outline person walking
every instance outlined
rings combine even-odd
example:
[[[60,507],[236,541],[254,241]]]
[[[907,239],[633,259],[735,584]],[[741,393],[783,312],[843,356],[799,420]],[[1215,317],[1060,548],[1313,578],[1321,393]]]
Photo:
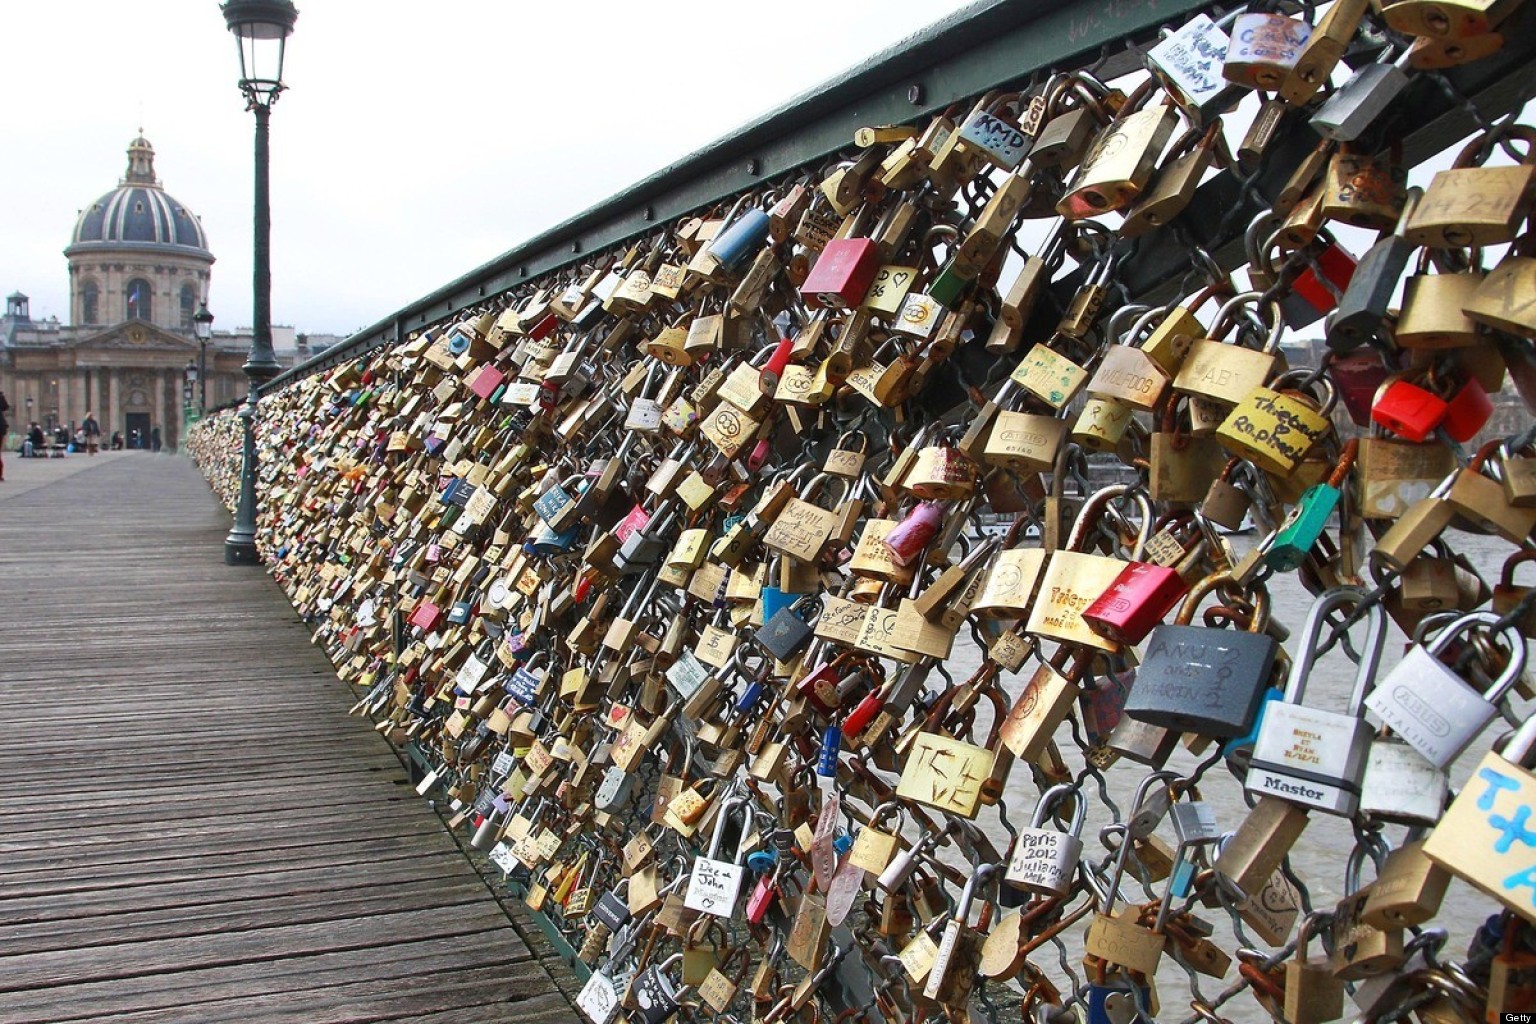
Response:
[[[0,482],[4,482],[4,463],[3,456],[4,446],[8,436],[9,425],[6,413],[11,409],[9,403],[3,391],[0,391]]]
[[[160,427],[157,425],[151,428],[151,448],[152,452],[159,453],[162,449],[162,436]]]
[[[101,430],[99,423],[94,416],[94,412],[88,411],[82,424],[82,429],[85,436],[86,446],[88,454],[93,455],[97,452]]]

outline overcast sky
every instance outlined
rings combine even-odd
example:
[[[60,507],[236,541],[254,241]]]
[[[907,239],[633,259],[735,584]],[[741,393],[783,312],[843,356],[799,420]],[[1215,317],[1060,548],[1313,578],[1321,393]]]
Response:
[[[549,4],[495,0],[297,0],[300,13],[272,126],[273,318],[306,331],[349,334],[964,5],[958,0],[778,0],[767,6],[718,0],[668,0],[662,4],[575,0]],[[0,69],[7,135],[0,184],[10,215],[0,242],[0,293],[27,292],[33,317],[69,317],[65,248],[78,211],[114,187],[126,168],[126,146],[141,126],[156,150],[156,170],[167,191],[200,216],[217,261],[209,303],[219,330],[250,324],[252,121],[237,90],[237,52],[214,0],[70,0],[6,5],[6,50]]]

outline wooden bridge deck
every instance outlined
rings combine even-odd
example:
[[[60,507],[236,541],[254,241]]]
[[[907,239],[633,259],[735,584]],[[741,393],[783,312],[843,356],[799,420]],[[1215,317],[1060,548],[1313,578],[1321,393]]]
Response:
[[[123,1024],[412,1021],[421,1024],[486,1024],[580,1019],[435,816],[415,794],[387,743],[347,710],[351,701],[275,584],[259,569],[223,565],[221,545],[229,520],[186,459],[141,452],[53,460],[6,459],[7,481],[0,484],[0,957],[0,1024],[109,1020]]]

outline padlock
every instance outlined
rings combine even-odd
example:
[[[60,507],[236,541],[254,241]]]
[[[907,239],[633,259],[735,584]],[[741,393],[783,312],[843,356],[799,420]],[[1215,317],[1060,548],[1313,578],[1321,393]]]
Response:
[[[1321,1024],[1342,1018],[1344,1007],[1344,982],[1335,977],[1328,957],[1308,957],[1306,951],[1308,941],[1312,934],[1314,919],[1308,918],[1302,925],[1298,936],[1296,957],[1285,964],[1285,986],[1284,1007],[1286,1019],[1294,1024]]]
[[[1486,473],[1498,470],[1499,462],[1494,458],[1502,443],[1494,441],[1482,446],[1466,467],[1449,478],[1449,487],[1442,492],[1455,514],[1454,525],[1465,530],[1500,535],[1513,544],[1522,545],[1536,528],[1536,510],[1514,507],[1508,504],[1504,489]]]
[[[1300,56],[1279,88],[1280,97],[1293,106],[1300,107],[1307,105],[1330,76],[1352,41],[1369,5],[1367,0],[1349,0],[1334,5],[1324,14],[1304,45]]]
[[[1244,465],[1241,459],[1232,458],[1228,460],[1221,473],[1210,485],[1206,495],[1199,505],[1199,514],[1207,520],[1229,531],[1241,531],[1253,505],[1253,497],[1242,485],[1237,475]]]
[[[1531,595],[1532,588],[1515,584],[1514,577],[1519,566],[1536,560],[1536,551],[1517,551],[1509,556],[1503,564],[1499,581],[1494,587],[1492,597],[1492,610],[1500,616],[1509,616]],[[1512,626],[1527,638],[1536,637],[1536,602],[1532,602],[1514,621]]]
[[[1027,615],[1037,592],[1037,582],[1046,562],[1046,552],[1039,548],[1023,548],[1014,546],[1026,539],[1024,528],[1028,520],[1020,516],[1009,531],[988,567],[982,572],[980,589],[971,607],[972,612],[983,618],[1018,619]]]
[[[1263,349],[1258,351],[1238,345],[1224,343],[1220,338],[1235,325],[1239,310],[1246,304],[1258,302],[1263,296],[1257,292],[1244,292],[1222,304],[1212,328],[1212,337],[1194,341],[1173,382],[1174,390],[1184,394],[1210,399],[1230,405],[1239,402],[1255,388],[1263,385],[1274,370],[1277,348],[1284,325],[1278,306],[1271,302],[1261,307],[1269,334]]]
[[[1254,796],[1274,796],[1305,806],[1348,817],[1354,814],[1360,799],[1360,785],[1372,732],[1362,716],[1363,704],[1377,673],[1385,637],[1386,614],[1377,603],[1367,606],[1367,632],[1348,709],[1343,714],[1302,704],[1328,617],[1341,609],[1359,610],[1364,601],[1364,593],[1349,587],[1326,591],[1312,605],[1287,682],[1284,700],[1267,703],[1244,784]]]
[[[1531,147],[1523,164],[1494,167],[1481,166],[1481,161],[1497,147],[1498,137],[1478,134],[1460,152],[1451,169],[1437,172],[1406,225],[1405,237],[1414,244],[1440,248],[1481,247],[1514,241],[1516,230],[1536,199],[1536,147]],[[1519,124],[1505,130],[1503,137],[1518,139],[1530,145],[1536,138],[1536,130]]]
[[[1312,34],[1313,27],[1307,22],[1273,13],[1244,13],[1235,20],[1223,72],[1228,81],[1248,88],[1269,91],[1278,90],[1296,66]]]
[[[1379,333],[1393,297],[1413,251],[1413,246],[1403,236],[1406,225],[1422,196],[1422,189],[1415,187],[1405,190],[1402,211],[1392,234],[1378,239],[1360,260],[1343,291],[1335,310],[1329,314],[1326,323],[1328,347],[1338,353],[1351,352],[1368,342]]]
[[[1447,404],[1441,397],[1405,379],[1399,378],[1387,384],[1379,391],[1371,413],[1373,423],[1409,441],[1417,443],[1425,441],[1444,419],[1447,412]]]
[[[1020,829],[1014,841],[1004,880],[1010,885],[1028,892],[1048,896],[1064,896],[1072,887],[1083,845],[1080,837],[1086,814],[1086,798],[1071,785],[1057,785],[1045,791],[1037,802],[1029,827]],[[1056,814],[1058,804],[1069,798],[1072,802],[1072,818],[1067,832],[1045,827],[1047,816]]]
[[[985,864],[976,868],[968,877],[961,895],[939,941],[937,953],[927,975],[923,991],[924,997],[938,1000],[946,1005],[962,1005],[966,1002],[975,979],[984,935],[967,924],[978,886],[987,886],[1001,866],[992,864]]]
[[[1116,484],[1097,490],[1082,508],[1063,549],[1053,552],[1040,584],[1039,595],[1030,610],[1026,631],[1061,641],[1111,651],[1119,647],[1115,641],[1094,630],[1082,617],[1083,610],[1112,584],[1126,564],[1121,558],[1084,552],[1112,501],[1129,496],[1142,510],[1139,531],[1130,557],[1132,561],[1140,560],[1150,530],[1152,518],[1151,505],[1144,493],[1132,494],[1128,486]]]
[[[1151,725],[1213,737],[1234,737],[1246,732],[1266,689],[1277,651],[1275,639],[1263,633],[1269,617],[1269,595],[1261,586],[1251,594],[1252,610],[1248,631],[1215,629],[1190,625],[1202,600],[1232,582],[1231,573],[1217,573],[1204,578],[1190,590],[1174,624],[1156,626],[1147,641],[1147,649],[1124,709],[1127,716]]]
[[[1320,385],[1321,397],[1315,397],[1301,380],[1306,374],[1300,370],[1278,376],[1271,386],[1257,387],[1237,403],[1222,422],[1215,435],[1224,448],[1267,472],[1289,477],[1314,449],[1332,433],[1331,414],[1336,398],[1332,384],[1325,379],[1315,382],[1314,387]]]
[[[1351,438],[1345,445],[1327,480],[1312,486],[1300,495],[1288,516],[1260,546],[1263,563],[1276,572],[1295,571],[1306,561],[1340,503],[1358,451],[1358,439]]]
[[[1523,638],[1510,626],[1502,631],[1511,649],[1506,665],[1485,694],[1474,689],[1455,672],[1440,661],[1438,656],[1467,631],[1496,624],[1500,617],[1490,612],[1473,612],[1447,624],[1429,645],[1414,644],[1399,664],[1368,695],[1364,705],[1437,768],[1446,769],[1494,717],[1499,703],[1518,680],[1525,663],[1526,646]]]
[[[1147,68],[1197,124],[1207,124],[1217,115],[1231,108],[1241,94],[1220,72],[1217,66],[1225,61],[1232,41],[1226,32],[1239,12],[1234,12],[1216,21],[1201,13],[1147,50],[1143,59]]]
[[[1178,120],[1170,106],[1159,102],[1133,111],[1131,103],[1124,107],[1094,141],[1057,205],[1057,211],[1064,216],[1075,219],[1125,209],[1146,189],[1161,154]],[[1142,96],[1151,95],[1144,89]]]
[[[1304,806],[1274,796],[1261,796],[1231,838],[1223,843],[1213,864],[1215,871],[1224,876],[1242,892],[1252,897],[1270,888],[1270,880],[1309,822],[1308,811]]]
[[[1416,273],[1405,281],[1402,309],[1394,336],[1400,346],[1412,349],[1440,349],[1464,347],[1478,343],[1480,335],[1478,324],[1463,312],[1463,307],[1470,301],[1484,279],[1485,273],[1477,266],[1458,272],[1428,273],[1432,251],[1425,249],[1420,258]]]
[[[1383,7],[1384,20],[1395,30],[1410,35],[1448,38],[1462,40],[1487,34],[1499,25],[1518,5],[1510,0],[1398,0]]]
[[[1536,903],[1530,896],[1536,885],[1527,851],[1536,838],[1527,826],[1536,797],[1536,778],[1526,766],[1536,742],[1536,716],[1527,719],[1499,752],[1487,752],[1443,818],[1426,839],[1423,852],[1432,861],[1486,893],[1528,921],[1536,921]]]
[[[1137,645],[1186,596],[1189,588],[1182,573],[1174,567],[1146,562],[1131,562],[1125,566],[1108,588],[1082,612],[1083,620],[1095,631],[1120,644]],[[1187,557],[1191,566],[1202,551],[1196,547]]]
[[[1496,268],[1484,277],[1469,297],[1463,299],[1461,308],[1470,319],[1495,329],[1526,338],[1536,337],[1536,317],[1530,308],[1533,290],[1536,286],[1536,235],[1528,231],[1505,256]]]
[[[807,304],[812,308],[852,309],[858,307],[874,281],[880,262],[876,243],[870,238],[845,238],[830,240],[822,250],[809,275],[799,289]]]
[[[986,439],[981,458],[987,465],[1002,466],[1022,474],[1048,471],[1053,464],[1067,433],[1067,423],[1056,417],[999,409]]]
[[[1203,131],[1195,126],[1175,140],[1151,182],[1136,198],[1133,204],[1125,212],[1125,218],[1119,229],[1120,237],[1135,237],[1168,224],[1189,206],[1205,173],[1213,163],[1222,140],[1222,124],[1219,118],[1211,122]]]
[[[1400,144],[1386,156],[1365,154],[1356,151],[1352,145],[1344,142],[1333,155],[1323,177],[1321,210],[1325,218],[1355,227],[1383,230],[1394,228],[1401,215],[1405,196],[1404,172],[1401,167],[1401,148]]]
[[[1375,881],[1371,884],[1361,917],[1366,924],[1383,929],[1413,927],[1433,919],[1438,913],[1450,879],[1450,874],[1425,856],[1423,840],[1406,843],[1390,852]],[[1445,794],[1443,787],[1440,794],[1443,802]],[[1440,820],[1438,810],[1435,821]]]

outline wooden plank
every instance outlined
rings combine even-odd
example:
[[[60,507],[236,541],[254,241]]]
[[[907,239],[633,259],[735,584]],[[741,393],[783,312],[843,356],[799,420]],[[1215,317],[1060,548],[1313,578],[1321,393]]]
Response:
[[[58,478],[0,495],[0,575],[7,579],[7,618],[0,622],[0,700],[6,703],[7,742],[0,754],[0,848],[0,1021],[10,1024],[61,1024],[71,1021],[336,1024],[395,1021],[467,1024],[579,1020],[550,976],[551,961],[530,950],[427,805],[413,791],[400,760],[367,721],[347,714],[360,694],[336,681],[334,669],[274,584],[256,569],[223,565],[221,543],[229,522],[187,462],[124,452],[59,471],[47,461],[26,467]],[[35,523],[59,521],[109,500],[111,510],[85,530],[37,531]]]
[[[128,1012],[172,1008],[190,1008],[213,999],[249,997],[282,990],[313,992],[366,977],[377,983],[449,970],[468,970],[505,962],[518,951],[496,929],[479,933],[329,954],[318,954],[270,962],[257,971],[245,964],[71,986],[72,1004],[62,1004],[51,989],[0,994],[0,1018],[11,1024],[64,1024],[71,1021],[107,1018]]]
[[[443,866],[436,871],[404,879],[396,878],[386,884],[371,881],[368,871],[359,872],[365,884],[355,889],[324,893],[284,893],[232,901],[225,900],[217,886],[206,892],[204,902],[192,907],[129,909],[110,916],[74,917],[65,920],[0,923],[0,957],[7,949],[40,952],[154,939],[168,939],[339,920],[385,912],[400,906],[435,909],[484,902],[485,886]]]

